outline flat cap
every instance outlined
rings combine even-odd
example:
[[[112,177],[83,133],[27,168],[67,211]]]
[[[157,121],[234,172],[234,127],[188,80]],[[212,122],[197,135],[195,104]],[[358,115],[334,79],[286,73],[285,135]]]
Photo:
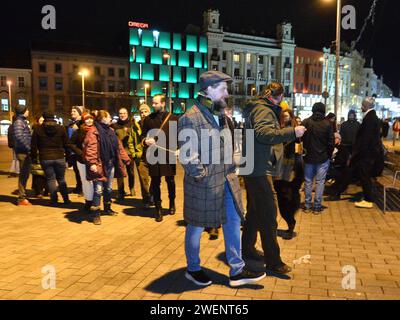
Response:
[[[217,71],[208,71],[204,73],[200,76],[199,86],[200,84],[200,90],[204,90],[208,88],[210,86],[212,86],[221,82],[230,82],[234,80],[228,75],[224,73]]]

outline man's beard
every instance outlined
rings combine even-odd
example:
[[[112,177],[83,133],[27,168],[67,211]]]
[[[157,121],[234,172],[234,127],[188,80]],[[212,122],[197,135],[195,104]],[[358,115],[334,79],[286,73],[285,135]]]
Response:
[[[215,101],[211,110],[213,113],[214,114],[219,115],[223,109],[225,109],[227,106],[226,100],[222,99],[218,101]]]

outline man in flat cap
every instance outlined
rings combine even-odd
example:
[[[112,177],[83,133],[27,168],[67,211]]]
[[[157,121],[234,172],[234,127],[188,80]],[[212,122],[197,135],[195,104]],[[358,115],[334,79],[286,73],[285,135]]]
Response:
[[[222,134],[222,130],[229,129],[228,120],[223,113],[228,96],[228,82],[232,81],[231,77],[218,71],[208,71],[200,76],[200,92],[194,106],[180,118],[178,126],[179,140],[184,140],[179,142],[181,150],[180,159],[185,171],[184,190],[184,219],[187,224],[185,244],[185,248],[188,266],[186,274],[186,278],[199,286],[207,286],[212,284],[211,280],[202,269],[199,256],[201,235],[206,228],[217,228],[222,225],[225,241],[226,258],[230,268],[230,285],[234,287],[257,282],[265,277],[265,273],[255,273],[245,269],[245,264],[241,256],[241,249],[240,228],[244,213],[241,192],[238,179],[232,159],[225,159],[224,147],[232,148],[232,139],[213,139],[209,137],[203,138],[204,130],[217,131]],[[209,159],[211,154],[216,152],[221,155],[220,161],[205,161],[204,158]],[[189,155],[182,150],[195,150]],[[203,146],[210,142],[208,146]]]

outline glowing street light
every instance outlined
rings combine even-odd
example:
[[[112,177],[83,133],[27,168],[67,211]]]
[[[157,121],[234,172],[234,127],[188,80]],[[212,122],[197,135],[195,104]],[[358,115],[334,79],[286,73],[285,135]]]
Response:
[[[147,82],[144,87],[145,91],[145,104],[147,104],[148,88],[149,90],[150,86]]]
[[[87,69],[83,69],[77,74],[82,77],[82,105],[85,110],[85,78],[89,76],[89,71]]]
[[[173,110],[172,109],[172,76],[171,59],[171,55],[168,53],[164,53],[163,56],[166,60],[167,58],[167,63],[169,67],[169,103],[169,111],[171,114]]]
[[[7,81],[7,83],[9,91],[9,115],[10,121],[12,124],[12,94],[11,87],[12,83],[11,81]]]

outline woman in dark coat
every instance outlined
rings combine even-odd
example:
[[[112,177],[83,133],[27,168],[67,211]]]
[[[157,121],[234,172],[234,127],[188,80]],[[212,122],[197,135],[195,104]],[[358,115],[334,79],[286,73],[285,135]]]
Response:
[[[84,142],[84,149],[83,156],[87,166],[87,181],[93,181],[94,189],[93,205],[90,210],[94,215],[94,225],[101,225],[100,212],[101,195],[104,194],[103,200],[104,202],[104,213],[113,216],[118,214],[111,209],[112,184],[114,178],[121,178],[127,176],[125,165],[130,164],[130,159],[114,131],[110,126],[112,120],[110,114],[106,111],[98,111],[96,118],[95,125],[90,128],[87,133]]]

